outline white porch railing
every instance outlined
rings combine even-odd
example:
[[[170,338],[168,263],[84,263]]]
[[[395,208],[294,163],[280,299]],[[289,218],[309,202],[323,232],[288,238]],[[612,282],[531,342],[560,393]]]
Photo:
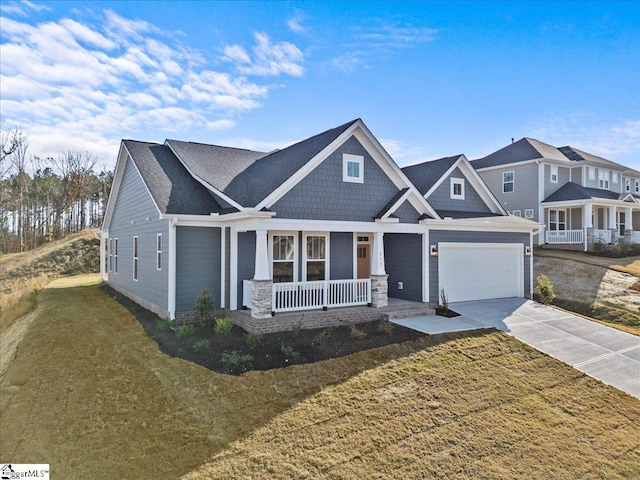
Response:
[[[353,280],[342,280],[274,283],[272,293],[272,311],[277,312],[283,312],[316,309],[327,307],[337,307],[365,305],[371,302],[371,284],[370,279],[357,279]]]
[[[583,243],[584,239],[584,235],[583,230],[558,230],[554,231],[548,230],[546,232],[546,243],[551,244],[578,244]]]
[[[249,309],[251,309],[252,291],[252,281],[250,280],[243,280],[243,286],[242,305],[248,308]]]
[[[632,237],[632,241],[633,243],[640,244],[640,231],[633,231]]]
[[[612,243],[611,242],[612,237],[611,234],[611,230],[595,230],[594,228],[593,233],[593,237],[594,241],[598,240],[606,244]]]

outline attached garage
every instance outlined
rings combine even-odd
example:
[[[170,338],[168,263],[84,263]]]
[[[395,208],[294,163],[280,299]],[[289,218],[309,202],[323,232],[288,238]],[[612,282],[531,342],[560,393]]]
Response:
[[[440,288],[444,289],[450,303],[457,302],[497,298],[524,297],[524,252],[522,243],[464,243],[440,242],[438,246],[438,283]]]

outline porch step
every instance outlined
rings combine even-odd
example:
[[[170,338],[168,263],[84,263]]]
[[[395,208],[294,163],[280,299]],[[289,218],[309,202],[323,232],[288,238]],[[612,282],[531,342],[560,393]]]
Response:
[[[416,307],[409,309],[404,309],[391,311],[385,314],[386,319],[389,321],[408,318],[412,318],[426,316],[435,315],[435,310],[432,308],[424,306],[420,306],[422,307]]]

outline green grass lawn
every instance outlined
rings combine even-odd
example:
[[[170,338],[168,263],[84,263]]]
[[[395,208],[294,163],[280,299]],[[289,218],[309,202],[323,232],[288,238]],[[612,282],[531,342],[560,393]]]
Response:
[[[8,328],[0,338],[3,354],[0,386],[0,458],[15,463],[43,462],[51,464],[52,478],[86,479],[137,478],[541,478],[638,478],[640,474],[640,401],[601,383],[496,331],[428,337],[423,341],[385,347],[329,361],[233,377],[217,374],[194,364],[162,354],[133,317],[96,287],[95,278],[64,279],[39,293],[37,309]]]

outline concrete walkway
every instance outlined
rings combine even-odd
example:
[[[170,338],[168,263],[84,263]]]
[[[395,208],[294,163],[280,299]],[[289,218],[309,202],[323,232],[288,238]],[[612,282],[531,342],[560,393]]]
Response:
[[[451,304],[450,308],[462,315],[451,319],[437,316],[433,316],[392,320],[396,323],[429,334],[470,330],[482,328],[495,328],[506,332],[521,341],[605,383],[613,386],[640,399],[640,337],[614,329],[563,311],[521,298],[509,298],[482,301],[464,302]]]

